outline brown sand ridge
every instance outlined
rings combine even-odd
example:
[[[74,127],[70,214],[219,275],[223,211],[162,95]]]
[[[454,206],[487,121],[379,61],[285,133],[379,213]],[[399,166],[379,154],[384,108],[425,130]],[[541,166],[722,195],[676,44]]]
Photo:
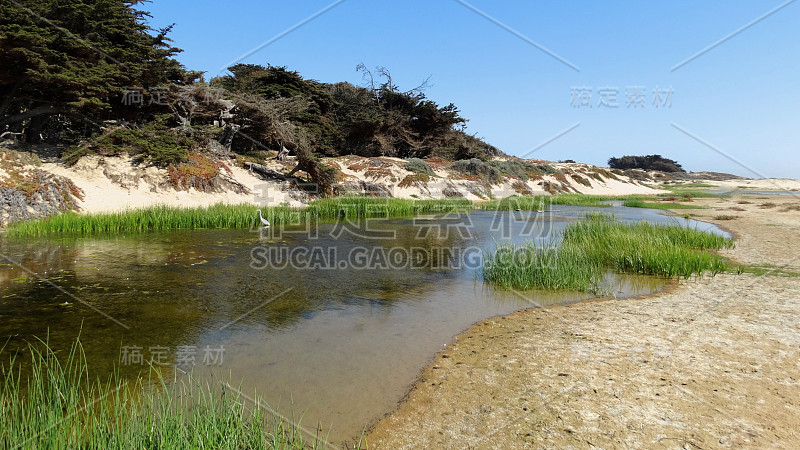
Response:
[[[607,300],[525,311],[480,322],[455,339],[436,358],[398,409],[378,423],[367,437],[370,449],[426,448],[529,448],[548,447],[593,448],[685,448],[758,447],[796,448],[800,434],[800,278],[727,274],[684,281],[662,294],[631,300]],[[737,248],[725,254],[740,263],[784,266],[798,272],[800,251],[800,200],[790,197],[774,198],[739,197],[695,200],[710,209],[679,211],[698,214],[700,219],[716,223],[737,234]],[[736,216],[727,220],[712,219],[721,216]]]

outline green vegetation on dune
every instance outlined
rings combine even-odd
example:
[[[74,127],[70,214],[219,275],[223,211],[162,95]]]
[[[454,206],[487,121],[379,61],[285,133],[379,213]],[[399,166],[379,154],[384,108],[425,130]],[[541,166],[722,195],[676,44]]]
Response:
[[[146,380],[127,381],[114,374],[109,381],[91,380],[81,344],[77,341],[63,360],[46,345],[30,346],[30,374],[24,380],[19,369],[21,362],[13,357],[1,367],[0,402],[3,412],[0,416],[0,448],[58,449],[71,448],[201,448],[295,449],[325,447],[323,436],[304,436],[299,424],[290,423],[268,411],[257,396],[258,405],[223,380],[204,384],[192,380],[167,383],[154,368]]]
[[[734,246],[732,240],[719,236],[680,226],[655,225],[645,222],[629,224],[621,222],[606,214],[588,214],[586,218],[568,226],[564,232],[559,246],[538,247],[530,243],[519,246],[504,244],[484,258],[483,275],[486,280],[506,288],[523,289],[549,289],[597,292],[602,290],[603,275],[608,270],[624,273],[686,278],[709,271],[715,274],[725,270],[727,265],[721,257],[708,251]]]
[[[46,219],[17,223],[10,226],[7,233],[11,236],[39,236],[53,234],[82,234],[136,232],[184,229],[236,229],[259,227],[257,206],[250,204],[217,204],[207,207],[174,207],[161,205],[113,213],[79,214],[70,212],[56,215]],[[314,201],[306,208],[297,208],[285,206],[261,207],[262,214],[273,226],[302,224],[311,221],[321,222],[334,220],[373,217],[407,217],[421,214],[442,213],[450,211],[472,208],[472,202],[464,199],[432,200],[413,200],[347,196]]]

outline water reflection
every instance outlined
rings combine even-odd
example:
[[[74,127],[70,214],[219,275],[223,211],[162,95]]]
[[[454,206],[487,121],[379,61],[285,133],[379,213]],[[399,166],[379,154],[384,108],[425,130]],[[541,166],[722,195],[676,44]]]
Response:
[[[90,367],[97,373],[108,373],[122,361],[121,374],[132,377],[156,354],[168,376],[177,363],[197,376],[217,372],[230,376],[247,394],[256,390],[283,413],[304,414],[304,424],[324,423],[333,441],[358,434],[364,425],[387,412],[403,395],[427,361],[456,334],[478,320],[524,308],[577,301],[586,298],[586,294],[504,291],[485,285],[477,276],[481,253],[502,241],[520,242],[531,239],[550,243],[568,223],[593,210],[613,213],[622,220],[648,220],[661,223],[677,221],[651,210],[616,207],[588,208],[561,206],[551,215],[521,211],[475,211],[468,215],[429,216],[412,219],[373,220],[344,227],[340,224],[263,230],[210,230],[137,234],[124,236],[0,241],[0,251],[28,270],[7,261],[0,267],[0,336],[8,340],[7,349],[24,349],[26,343],[49,334],[50,345],[63,352],[80,332]],[[608,276],[618,298],[658,289],[664,282],[653,278]],[[278,265],[271,252],[282,250],[311,252],[314,248],[331,257]],[[225,349],[211,365],[205,365],[208,350]],[[182,358],[179,349],[195,348],[195,360]],[[87,304],[116,319],[123,327],[88,308]],[[142,361],[128,359],[133,348],[142,353]],[[712,226],[682,219],[680,223],[695,227]],[[395,255],[406,255],[411,264],[403,264]],[[366,264],[351,255],[368,255]]]

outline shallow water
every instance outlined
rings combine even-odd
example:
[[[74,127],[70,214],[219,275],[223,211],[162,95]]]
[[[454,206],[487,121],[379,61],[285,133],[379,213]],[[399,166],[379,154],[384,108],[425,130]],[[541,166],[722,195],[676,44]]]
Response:
[[[412,384],[423,367],[454,336],[476,321],[525,308],[583,300],[585,293],[512,292],[493,289],[479,280],[480,255],[498,242],[534,239],[549,243],[564,227],[590,210],[612,213],[622,220],[645,220],[662,223],[678,223],[720,233],[713,225],[666,216],[655,210],[622,207],[590,208],[557,205],[545,213],[479,211],[463,214],[320,225],[312,229],[210,230],[136,234],[128,236],[1,241],[0,274],[0,336],[7,340],[6,353],[22,348],[39,336],[62,353],[80,333],[90,366],[99,374],[108,373],[120,362],[122,375],[135,375],[150,360],[179,377],[185,369],[200,378],[212,375],[229,379],[248,396],[255,391],[282,414],[300,417],[308,429],[320,422],[330,443],[357,436],[364,426],[390,411]],[[653,292],[665,283],[652,277],[613,277],[608,280],[619,297]]]

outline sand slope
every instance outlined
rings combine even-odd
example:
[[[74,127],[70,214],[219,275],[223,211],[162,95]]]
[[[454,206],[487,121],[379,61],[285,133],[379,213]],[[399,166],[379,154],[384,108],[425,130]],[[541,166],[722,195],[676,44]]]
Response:
[[[430,199],[460,197],[472,200],[560,192],[575,192],[604,195],[651,194],[662,192],[648,185],[624,176],[616,176],[594,166],[583,164],[551,164],[565,173],[558,176],[546,175],[538,179],[522,180],[505,176],[499,183],[489,184],[476,178],[455,173],[447,168],[446,164],[433,165],[436,175],[425,181],[414,180],[415,174],[404,168],[405,161],[398,158],[367,158],[355,156],[336,157],[323,160],[340,171],[340,180],[335,190],[341,194],[349,193],[375,195],[402,198]],[[71,168],[52,162],[41,165],[43,170],[69,178],[85,193],[85,198],[77,202],[83,212],[108,212],[160,204],[175,206],[205,206],[217,203],[249,203],[265,206],[287,203],[294,206],[299,206],[315,198],[287,182],[262,177],[255,173],[236,166],[234,160],[223,161],[232,169],[231,181],[245,187],[244,194],[227,191],[210,193],[194,190],[177,190],[168,184],[167,170],[137,165],[128,157],[110,157],[86,156]],[[263,162],[268,168],[285,173],[295,165],[293,161],[278,162],[271,160]]]

